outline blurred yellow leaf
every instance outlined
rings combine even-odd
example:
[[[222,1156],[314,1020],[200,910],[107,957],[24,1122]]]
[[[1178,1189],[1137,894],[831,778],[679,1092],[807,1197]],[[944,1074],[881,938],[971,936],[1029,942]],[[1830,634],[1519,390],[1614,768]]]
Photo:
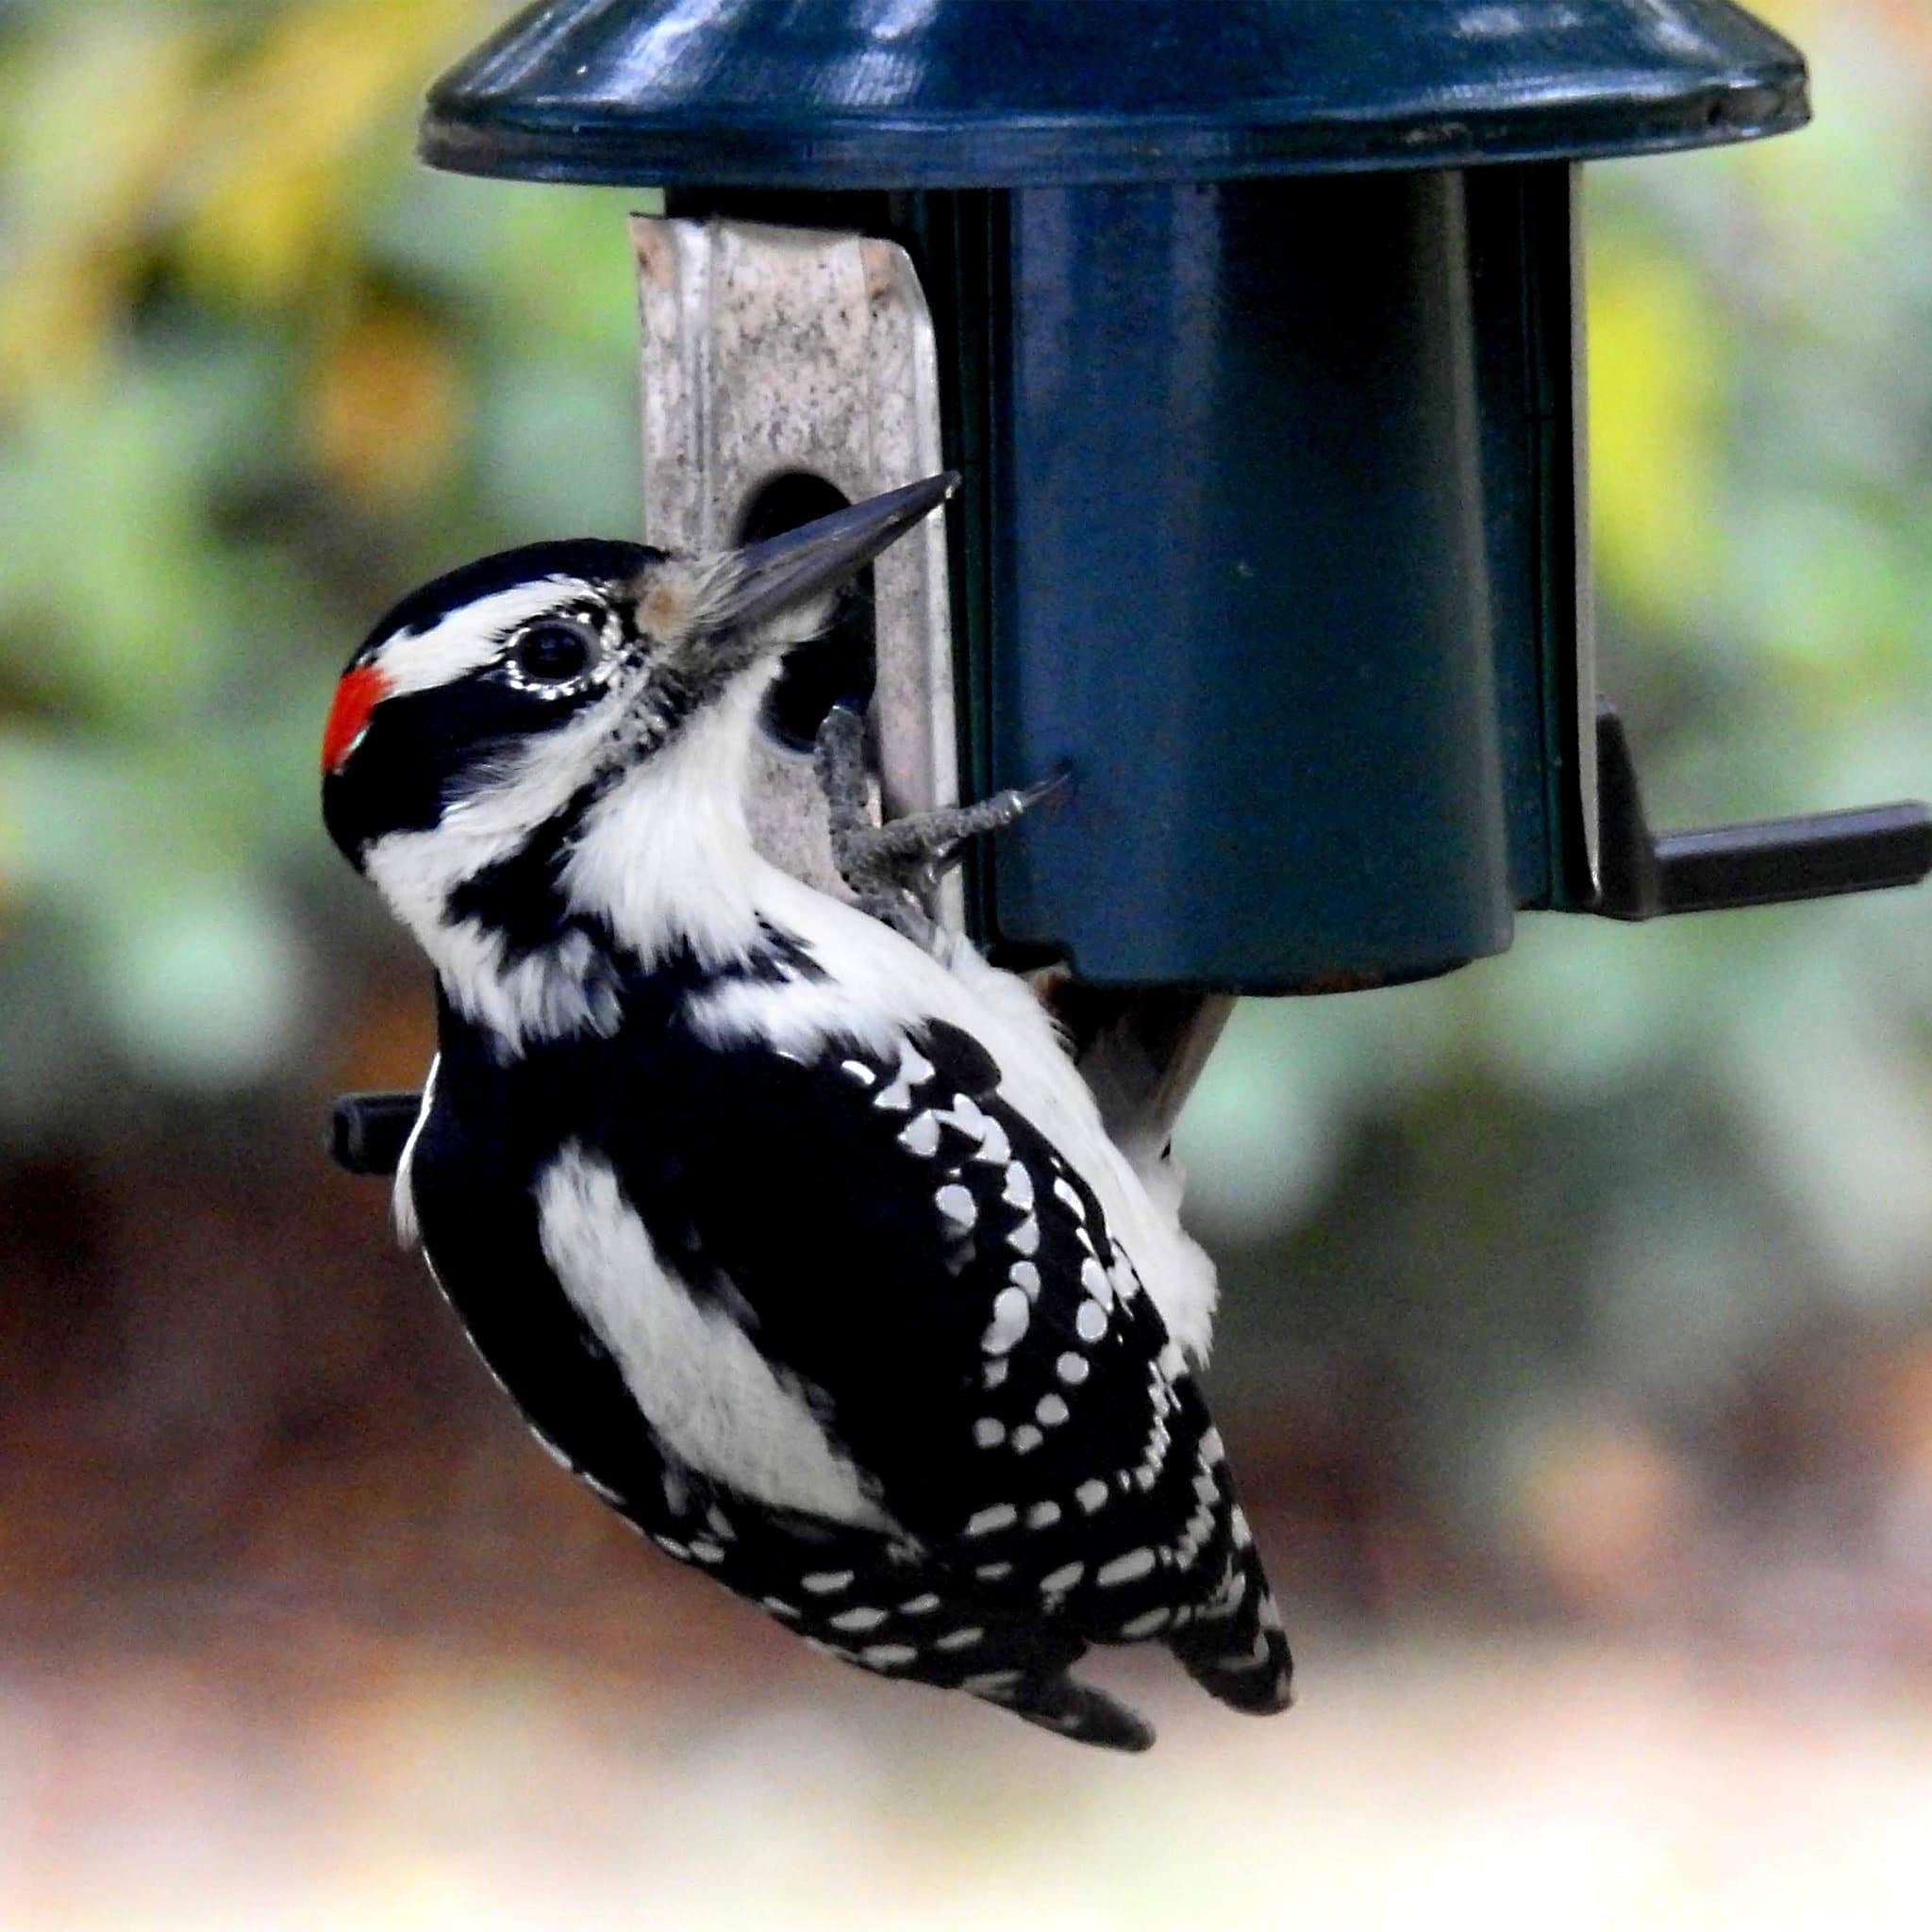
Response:
[[[351,244],[354,166],[362,144],[396,108],[413,97],[461,37],[460,30],[486,11],[477,0],[410,0],[406,6],[367,0],[309,0],[277,20],[214,105],[183,241],[187,270],[204,291],[257,303],[279,303],[299,295]]]
[[[465,413],[458,366],[449,345],[426,319],[398,302],[367,307],[335,336],[322,359],[308,414],[309,441],[317,459],[339,485],[357,495],[389,503],[421,494],[444,477]]]
[[[1593,262],[1590,325],[1593,519],[1598,558],[1607,585],[1630,607],[1648,617],[1679,614],[1710,575],[1713,551],[1724,355],[1717,314],[1690,269],[1673,258],[1626,246],[1603,251]]]
[[[1818,21],[1824,9],[1824,0],[1753,0],[1749,10],[1788,37],[1801,38],[1807,27]]]
[[[124,311],[126,258],[108,245],[98,250],[50,251],[21,265],[8,279],[4,304],[0,304],[0,395],[12,401],[38,390],[96,376],[107,360],[115,325]]]
[[[155,201],[192,118],[205,52],[201,31],[191,24],[92,19],[81,14],[64,20],[22,49],[9,110],[6,187],[11,220],[6,271],[0,277],[0,398],[8,400],[99,373],[108,358],[148,240]]]

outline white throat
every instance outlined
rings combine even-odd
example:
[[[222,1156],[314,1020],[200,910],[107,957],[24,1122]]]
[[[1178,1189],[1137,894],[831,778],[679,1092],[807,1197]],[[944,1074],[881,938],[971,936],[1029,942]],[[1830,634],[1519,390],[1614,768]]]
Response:
[[[757,891],[767,866],[754,851],[746,821],[743,786],[751,734],[761,700],[777,668],[775,660],[738,681],[724,696],[688,723],[672,742],[639,765],[591,808],[561,873],[561,887],[571,910],[598,916],[647,967],[685,944],[709,968],[744,957],[758,941]]]

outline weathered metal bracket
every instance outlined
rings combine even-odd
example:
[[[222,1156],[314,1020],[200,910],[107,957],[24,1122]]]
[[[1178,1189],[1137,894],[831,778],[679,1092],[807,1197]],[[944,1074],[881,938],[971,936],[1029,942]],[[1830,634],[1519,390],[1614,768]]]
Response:
[[[785,476],[815,476],[856,502],[942,469],[937,351],[931,319],[911,260],[897,244],[865,236],[756,225],[751,222],[633,217],[643,340],[641,379],[646,540],[669,549],[705,552],[736,542],[761,492]],[[888,817],[957,802],[958,768],[945,533],[937,518],[873,564],[875,678],[873,711],[880,800]],[[809,758],[767,738],[755,751],[748,803],[755,840],[767,858],[822,890],[847,896],[831,859],[824,808]],[[942,886],[936,914],[957,930],[962,917],[961,887],[955,878]]]

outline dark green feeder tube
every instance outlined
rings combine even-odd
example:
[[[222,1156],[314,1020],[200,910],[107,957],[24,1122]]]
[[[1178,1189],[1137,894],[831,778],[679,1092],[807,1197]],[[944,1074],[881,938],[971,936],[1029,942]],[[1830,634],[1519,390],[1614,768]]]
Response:
[[[1513,910],[1492,618],[1484,545],[1475,322],[1464,176],[1435,172],[1312,179],[1017,191],[1007,242],[1012,354],[992,409],[993,594],[984,674],[993,782],[1069,759],[1081,780],[1071,808],[999,853],[989,916],[1000,940],[1068,952],[1081,976],[1101,982],[1187,981],[1255,991],[1416,976],[1507,947]]]
[[[664,185],[675,211],[883,234],[912,253],[941,339],[946,459],[965,474],[951,571],[965,771],[978,791],[1074,763],[1075,798],[1002,842],[974,887],[977,932],[1015,958],[1063,954],[1088,981],[1271,991],[1381,983],[1433,973],[1507,948],[1519,907],[1592,908],[1599,898],[1594,700],[1578,509],[1574,161],[1777,133],[1805,120],[1805,69],[1794,49],[1723,0],[1387,0],[1373,8],[1319,0],[833,0],[561,1],[522,14],[431,91],[423,151],[436,165],[534,178]]]

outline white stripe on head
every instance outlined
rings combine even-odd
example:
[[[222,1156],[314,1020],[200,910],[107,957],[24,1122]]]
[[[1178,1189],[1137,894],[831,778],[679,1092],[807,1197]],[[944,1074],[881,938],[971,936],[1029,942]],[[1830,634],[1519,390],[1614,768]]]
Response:
[[[510,745],[429,830],[393,832],[370,843],[363,857],[364,871],[428,954],[457,1008],[495,1032],[513,1050],[534,1038],[557,1037],[586,1029],[608,1031],[617,1018],[611,991],[597,974],[591,941],[579,931],[510,963],[504,937],[475,921],[448,918],[449,896],[464,881],[519,851],[534,829],[563,808],[594,771],[625,706],[622,694],[611,692],[562,726]]]
[[[563,725],[505,744],[467,773],[464,791],[448,804],[433,829],[391,833],[370,844],[364,866],[400,916],[427,942],[427,929],[440,921],[444,901],[459,883],[519,849],[535,828],[561,810],[594,771],[625,708],[624,694],[609,691]]]
[[[449,684],[484,667],[496,658],[508,635],[530,621],[593,593],[593,587],[571,575],[554,575],[481,597],[462,606],[424,629],[401,631],[379,647],[371,661],[387,681],[387,696],[421,691]]]

